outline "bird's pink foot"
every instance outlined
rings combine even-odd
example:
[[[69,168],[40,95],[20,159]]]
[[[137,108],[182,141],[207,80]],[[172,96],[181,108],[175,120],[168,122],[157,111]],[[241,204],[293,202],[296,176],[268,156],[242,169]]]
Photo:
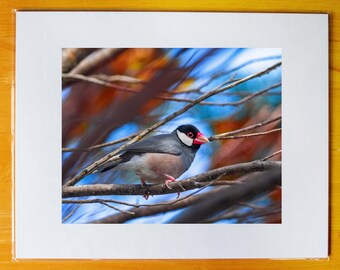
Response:
[[[165,185],[166,185],[168,189],[172,189],[168,184],[172,182],[174,182],[177,180],[172,176],[167,174],[163,174],[169,179],[165,180]]]
[[[177,180],[172,176],[167,174],[163,174],[169,179],[165,180],[165,184],[170,191],[172,189],[168,184],[172,182],[174,182]],[[178,192],[176,200],[177,199],[178,199],[180,195],[180,192]]]

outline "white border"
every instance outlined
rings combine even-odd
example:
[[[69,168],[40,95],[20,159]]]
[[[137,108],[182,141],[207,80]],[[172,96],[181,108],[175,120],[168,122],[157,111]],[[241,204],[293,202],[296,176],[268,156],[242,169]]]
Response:
[[[16,72],[16,254],[16,258],[284,258],[327,257],[328,248],[328,15],[288,14],[187,13],[91,12],[17,12]],[[271,47],[282,48],[283,56],[283,224],[279,225],[78,225],[61,225],[60,188],[61,170],[61,49],[65,47]]]

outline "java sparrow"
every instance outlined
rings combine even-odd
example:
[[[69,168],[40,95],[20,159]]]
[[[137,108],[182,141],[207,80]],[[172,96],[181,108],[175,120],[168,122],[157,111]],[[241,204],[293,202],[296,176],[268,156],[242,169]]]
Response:
[[[113,161],[106,164],[97,170],[102,173],[112,169],[115,170],[126,170],[133,171],[140,179],[143,186],[147,183],[161,183],[165,181],[165,183],[169,188],[168,183],[174,181],[186,171],[188,170],[192,163],[196,153],[202,144],[209,142],[208,138],[203,135],[196,127],[190,124],[178,126],[172,133],[153,136],[130,145],[119,156],[118,160]],[[147,200],[147,195],[145,196]]]

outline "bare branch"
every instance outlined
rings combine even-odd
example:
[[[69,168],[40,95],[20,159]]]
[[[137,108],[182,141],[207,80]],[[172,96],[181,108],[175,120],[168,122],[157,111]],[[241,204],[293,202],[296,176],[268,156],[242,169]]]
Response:
[[[99,66],[104,64],[115,56],[118,52],[122,51],[122,49],[112,48],[103,48],[105,49],[100,49],[95,52],[81,61],[77,66],[70,71],[71,74],[86,74]]]
[[[267,120],[263,122],[252,125],[244,128],[229,132],[219,134],[209,137],[209,139],[210,141],[217,140],[221,137],[231,136],[245,132],[247,132],[269,124],[276,121],[281,120],[281,115],[278,116],[272,119]]]
[[[204,100],[212,96],[230,89],[236,86],[252,79],[266,74],[280,66],[282,62],[280,62],[260,72],[255,73],[228,85],[223,87],[219,86],[212,90],[202,95],[179,110],[166,117],[152,126],[142,131],[134,138],[107,155],[86,167],[86,168],[79,173],[64,184],[64,186],[72,186],[78,182],[87,175],[91,173],[96,170],[99,166],[107,162],[111,158],[119,153],[127,147],[133,143],[136,142],[154,130],[187,111],[194,106]]]
[[[125,211],[118,208],[102,200],[98,199],[97,198],[97,203],[99,203],[113,209],[122,213],[133,215],[134,215],[134,213],[129,211]]]
[[[135,208],[129,209],[129,211],[134,212],[134,216],[123,214],[116,214],[97,220],[91,223],[123,223],[129,220],[140,217],[145,217],[180,209],[187,207],[189,210],[193,207],[204,205],[207,203],[215,203],[216,198],[219,202],[221,198],[225,201],[220,204],[226,209],[227,209],[242,200],[248,199],[272,189],[281,184],[281,179],[279,174],[274,176],[272,172],[267,172],[269,173],[251,175],[251,179],[241,184],[228,187],[218,187],[201,194],[189,197],[175,203],[156,206],[155,207]],[[209,212],[211,216],[215,212]],[[198,221],[193,219],[193,223]],[[188,221],[184,219],[183,223]],[[214,204],[211,205],[215,207]]]
[[[273,157],[274,156],[275,156],[282,153],[282,150],[278,150],[280,151],[275,152],[272,154],[261,159],[263,161],[265,161]]]
[[[260,136],[269,134],[277,132],[281,132],[281,128],[276,128],[278,129],[275,129],[267,131],[254,133],[248,134],[227,136],[223,136],[214,135],[217,139],[217,136],[219,140],[236,139],[247,138],[256,136]]]
[[[242,64],[230,70],[219,72],[215,74],[211,74],[209,80],[198,87],[199,88],[194,89],[190,89],[182,91],[174,90],[173,92],[174,94],[183,93],[189,93],[191,92],[204,93],[200,91],[200,89],[208,85],[214,80],[222,76],[225,76],[231,73],[233,73],[242,68],[249,65],[260,61],[264,61],[278,59],[281,57],[277,56],[268,56],[270,57],[265,57],[261,58],[253,59]],[[236,95],[240,93],[238,92],[236,93],[224,93],[227,94]],[[246,96],[250,94],[248,93],[247,93]]]
[[[156,195],[182,192],[184,187],[185,190],[190,190],[203,187],[201,183],[210,182],[222,175],[226,176],[227,175],[244,174],[248,173],[268,170],[274,168],[281,168],[281,161],[261,161],[257,160],[251,162],[227,166],[212,170],[193,176],[181,181],[169,183],[170,189],[164,184],[160,184],[148,186],[147,191],[148,195]],[[62,198],[101,195],[145,195],[147,190],[141,185],[126,184],[122,185],[112,184],[96,184],[94,185],[66,186],[62,188]]]
[[[104,202],[109,203],[114,203],[123,205],[128,206],[132,206],[136,208],[143,207],[151,207],[167,205],[171,205],[187,199],[188,198],[198,193],[207,187],[212,185],[212,184],[217,181],[213,181],[207,184],[204,184],[204,186],[197,190],[182,198],[177,199],[167,202],[163,203],[147,204],[136,204],[124,202],[119,200],[109,199],[66,199],[62,200],[62,203],[67,204],[83,204],[100,203]]]
[[[90,48],[66,48],[62,50],[62,70],[64,73],[68,72],[78,64],[78,63],[96,49]]]
[[[132,89],[128,87],[117,84],[112,83],[104,81],[92,76],[88,76],[80,74],[73,74],[67,73],[69,74],[62,74],[62,78],[66,80],[69,79],[75,80],[79,80],[96,84],[116,89],[117,90],[131,93],[135,93],[135,94],[139,93],[139,91]]]
[[[216,217],[204,220],[202,223],[212,223],[223,220],[234,219],[243,220],[249,217],[250,216],[253,218],[257,217],[262,217],[278,213],[281,213],[281,208],[277,207],[269,207],[265,208],[260,208],[254,209],[249,212],[243,213],[236,212],[230,213],[225,213]]]
[[[133,204],[130,204],[119,201],[114,200],[102,199],[92,199],[90,200],[63,200],[62,203],[66,204],[81,204],[98,203],[104,205],[117,211],[123,213],[127,214],[134,215],[134,213],[129,211],[125,211],[114,206],[108,203],[118,203],[123,205],[134,206]],[[63,219],[63,222],[67,220],[69,217],[69,215]],[[74,214],[73,213],[75,210],[70,213]],[[75,209],[79,208],[80,205],[79,206]]]
[[[220,106],[224,106],[221,104],[228,105],[238,106],[252,99],[269,91],[273,89],[277,88],[281,86],[281,83],[279,83],[267,88],[254,93],[238,101],[234,102],[225,103],[221,103]]]
[[[76,207],[65,216],[62,220],[63,223],[67,221],[79,208],[81,206],[79,205]]]
[[[220,186],[233,185],[240,184],[243,182],[241,181],[233,181],[221,180],[217,181],[217,179],[213,181],[209,183],[198,183],[202,185],[202,187],[195,191],[181,198],[180,198],[170,201],[162,203],[146,204],[132,203],[128,203],[123,201],[111,199],[66,199],[62,200],[63,205],[64,204],[83,204],[100,203],[104,202],[109,203],[114,203],[127,206],[131,206],[136,208],[145,207],[153,207],[170,205],[177,204],[182,201],[186,200],[200,192],[209,186]],[[67,219],[66,217],[65,220]]]
[[[104,81],[98,78],[98,76],[87,76],[80,74],[62,74],[62,77],[66,79],[75,79],[84,81],[100,85],[105,86],[116,89],[116,90],[123,91],[131,93],[139,93],[139,91],[123,86]],[[234,102],[226,102],[222,103],[212,102],[199,102],[200,105],[221,106],[238,106],[260,95],[262,95],[273,89],[280,87],[282,83],[279,83],[272,86],[254,93],[253,94],[249,94],[244,98],[238,101]],[[190,103],[194,101],[194,99],[169,97],[164,95],[160,95],[152,98],[155,99],[177,102],[181,102]],[[173,94],[171,91],[169,94]],[[120,79],[116,79],[117,81]]]
[[[87,204],[104,202],[109,203],[114,203],[123,205],[128,206],[130,206],[139,207],[143,205],[129,203],[117,200],[111,199],[65,199],[61,201],[64,204]]]
[[[95,74],[91,76],[94,78],[98,78],[97,79],[109,82],[123,82],[133,84],[144,83],[144,81],[140,79],[129,76],[123,75],[113,75],[99,74]]]
[[[255,59],[254,59],[247,61],[240,65],[232,69],[225,71],[220,72],[213,75],[211,77],[215,79],[221,76],[225,76],[231,73],[233,73],[241,69],[242,68],[252,64],[255,63],[263,61],[273,60],[281,58],[281,56],[270,56],[266,57],[263,57]]]
[[[205,92],[201,91],[201,88],[193,88],[191,89],[184,90],[178,91],[180,90],[175,91],[167,92],[169,94],[176,95],[194,93],[202,94]],[[233,92],[226,92],[222,94],[228,96],[233,96],[246,97],[250,95],[250,93],[246,91],[237,91]],[[278,91],[274,92],[270,92],[264,93],[261,95],[266,96],[277,96],[281,95],[281,91]],[[235,81],[237,80],[230,80],[230,83]]]
[[[127,141],[131,139],[137,135],[139,133],[135,133],[128,136],[109,142],[100,144],[85,148],[62,148],[62,151],[65,152],[83,151],[91,151],[96,149],[110,146]]]
[[[182,208],[195,203],[202,200],[207,199],[211,196],[213,196],[213,193],[217,191],[220,188],[217,188],[216,191],[214,190],[207,193],[199,194],[195,196],[192,196],[177,200],[176,203],[169,203],[163,204],[153,207],[142,207],[144,208],[136,207],[129,210],[134,213],[134,216],[123,214],[117,214],[113,215],[97,220],[91,223],[123,223],[129,220],[140,217],[144,217],[166,212]]]
[[[68,73],[70,74],[87,74],[96,68],[105,64],[111,59],[123,50],[124,49],[110,48],[106,48],[104,49],[100,49],[94,52],[86,57],[76,66]],[[73,81],[71,80],[63,80],[63,88],[68,85]]]

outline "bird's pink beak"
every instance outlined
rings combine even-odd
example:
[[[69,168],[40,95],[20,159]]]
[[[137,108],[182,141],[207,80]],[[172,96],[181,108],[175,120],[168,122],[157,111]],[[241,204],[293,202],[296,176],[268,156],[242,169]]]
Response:
[[[205,144],[205,143],[209,142],[209,139],[202,134],[203,133],[199,132],[198,131],[197,136],[194,140],[193,143],[197,145]]]

